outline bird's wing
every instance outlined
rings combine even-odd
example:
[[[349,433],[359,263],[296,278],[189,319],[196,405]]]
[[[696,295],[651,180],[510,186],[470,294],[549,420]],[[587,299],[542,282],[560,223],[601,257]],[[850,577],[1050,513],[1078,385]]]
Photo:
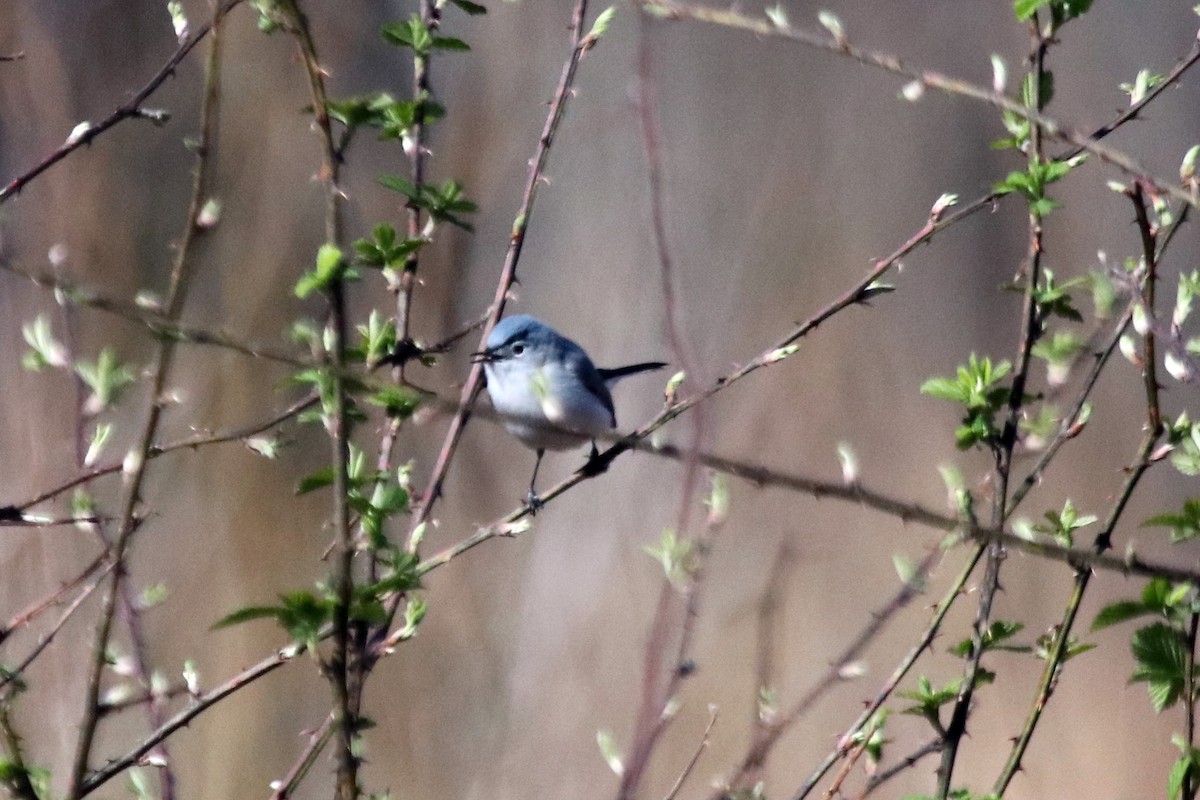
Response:
[[[601,373],[581,350],[575,358],[570,359],[569,368],[578,378],[587,391],[602,403],[610,417],[610,427],[616,427],[615,410],[612,399],[604,379]]]

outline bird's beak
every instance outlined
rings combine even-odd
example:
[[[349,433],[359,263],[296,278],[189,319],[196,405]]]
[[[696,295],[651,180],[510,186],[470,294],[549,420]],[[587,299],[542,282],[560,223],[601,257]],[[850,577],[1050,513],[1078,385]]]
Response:
[[[499,359],[498,358],[494,350],[487,350],[476,352],[471,354],[471,359],[472,363],[492,363]]]

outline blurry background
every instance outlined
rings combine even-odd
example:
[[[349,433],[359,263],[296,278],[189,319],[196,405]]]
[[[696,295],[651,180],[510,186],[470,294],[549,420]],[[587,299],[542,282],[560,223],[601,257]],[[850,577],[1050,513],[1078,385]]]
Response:
[[[744,362],[845,289],[918,230],[941,192],[975,198],[1020,163],[988,145],[1004,133],[990,108],[930,92],[916,104],[898,99],[899,80],[823,53],[698,24],[645,21],[623,4],[607,37],[586,59],[534,214],[513,311],[534,313],[582,343],[602,365],[670,357],[636,104],[639,46],[648,48],[661,131],[667,224],[682,326],[704,383]],[[618,783],[596,751],[597,728],[630,744],[645,642],[662,571],[642,550],[676,520],[683,468],[637,453],[551,504],[524,538],[489,543],[429,577],[429,615],[418,637],[380,667],[370,682],[367,788],[405,798],[610,797]],[[955,407],[917,393],[925,377],[949,373],[971,351],[1012,358],[1021,298],[999,290],[1026,252],[1024,206],[1010,201],[950,229],[906,260],[894,294],[840,315],[804,341],[797,356],[730,389],[706,408],[705,448],[780,469],[836,479],[838,441],[858,451],[865,485],[940,508],[946,503],[937,464],[955,462],[983,495],[988,458],[954,450]],[[698,797],[743,754],[754,713],[757,604],[784,542],[797,552],[782,597],[777,692],[784,707],[802,693],[898,585],[891,555],[920,556],[939,536],[857,507],[732,481],[732,515],[715,546],[683,708],[653,760],[643,796],[663,796],[695,748],[714,702],[722,715],[684,797]],[[179,454],[154,464],[145,497],[153,515],[134,547],[134,586],[166,582],[172,596],[146,618],[153,662],[172,677],[192,657],[209,687],[285,642],[269,622],[210,633],[218,617],[324,576],[326,496],[292,497],[296,479],[322,465],[328,445],[309,427],[278,462],[233,445]],[[322,240],[321,195],[303,73],[288,36],[261,36],[247,7],[227,20],[220,136],[215,161],[223,221],[204,241],[185,319],[253,341],[280,342],[295,315],[320,315],[319,301],[296,301],[291,288]],[[472,53],[434,54],[433,86],[449,117],[432,129],[430,176],[460,179],[479,206],[473,235],[446,227],[423,257],[415,332],[434,341],[482,312],[495,286],[523,181],[567,47],[567,2],[492,2],[485,18],[446,10],[444,32],[470,42]],[[51,170],[0,210],[3,257],[42,270],[51,245],[65,245],[64,275],[123,297],[164,288],[173,245],[184,221],[193,160],[183,141],[196,132],[202,46],[146,105],[172,111],[167,126],[128,121]],[[148,80],[176,47],[164,2],[141,0],[12,1],[0,5],[0,53],[25,52],[25,60],[0,64],[0,178],[11,179],[56,147],[79,121],[99,119]],[[1103,648],[1069,664],[1009,797],[1145,797],[1163,793],[1182,713],[1154,717],[1142,685],[1129,686],[1128,627],[1089,637]],[[303,659],[210,711],[170,740],[185,797],[256,797],[284,773],[329,707],[328,687]],[[0,503],[17,502],[74,474],[74,387],[65,375],[22,371],[20,325],[45,311],[61,333],[65,317],[46,291],[0,273]],[[1187,1],[1098,2],[1049,57],[1058,82],[1051,115],[1088,130],[1128,102],[1116,87],[1145,67],[1161,73],[1190,48],[1198,22]],[[995,52],[1019,75],[1027,41],[1007,2],[918,1],[785,3],[793,23],[815,28],[818,7],[836,11],[853,41],[988,86]],[[1084,511],[1102,513],[1136,452],[1144,411],[1137,371],[1120,360],[1101,382],[1094,421],[1022,510],[1033,517],[1071,497]],[[934,574],[927,600],[908,607],[867,652],[868,675],[835,689],[777,746],[766,772],[768,796],[787,797],[820,760],[926,625],[930,605],[965,557],[953,550]],[[283,368],[212,349],[183,348],[174,376],[183,403],[169,412],[162,440],[263,419],[297,395]],[[408,3],[306,3],[334,98],[378,90],[407,95],[412,63],[378,36],[379,25],[409,15]],[[515,506],[534,458],[501,430],[477,420],[468,430],[426,548],[441,548]],[[94,605],[72,622],[34,670],[17,718],[33,762],[51,767],[61,790],[78,726]],[[1138,251],[1129,202],[1103,187],[1115,175],[1099,163],[1074,174],[1054,192],[1066,206],[1048,220],[1048,265],[1061,278],[1097,267],[1097,249],[1118,260]],[[988,660],[1001,677],[981,692],[954,783],[989,788],[1032,700],[1042,662],[1001,653]],[[0,616],[6,619],[80,570],[96,545],[74,530],[0,530]],[[1173,175],[1200,122],[1200,77],[1192,75],[1109,141],[1163,175]],[[997,617],[1027,621],[1027,642],[1058,620],[1070,589],[1070,569],[1014,554],[1006,563]],[[408,174],[401,148],[362,134],[350,151],[346,179],[352,236],[401,217],[399,198],[376,184],[378,174]],[[1115,538],[1118,553],[1135,537],[1141,553],[1193,563],[1196,555],[1135,524],[1196,490],[1165,467],[1152,472]],[[81,354],[108,344],[139,364],[153,351],[145,332],[90,311],[78,311]],[[966,636],[974,597],[958,605],[934,651],[916,670],[943,681],[961,670],[944,648]],[[661,378],[639,378],[617,391],[618,419],[630,428],[659,408]],[[447,423],[434,416],[400,442],[422,486]],[[124,753],[145,726],[139,711],[104,723],[95,759]],[[415,380],[452,397],[467,373],[466,346]],[[1141,590],[1141,582],[1102,574],[1083,607],[1080,634],[1103,603]],[[921,719],[895,716],[888,729],[897,758],[930,736]],[[352,289],[356,315],[392,304],[380,280],[374,275]],[[933,791],[933,758],[884,789],[888,796]],[[116,417],[120,458],[146,401],[135,394]],[[1164,270],[1197,267],[1194,228],[1174,244]],[[584,453],[548,456],[543,486],[575,469]],[[303,797],[328,796],[330,764],[323,760],[300,792]],[[14,662],[36,641],[38,627],[6,641],[0,660]],[[1176,385],[1164,397],[1171,416],[1195,397]],[[693,430],[685,417],[664,434],[684,444]],[[119,494],[112,479],[96,488],[102,509]],[[204,2],[187,2],[194,23],[208,13]]]

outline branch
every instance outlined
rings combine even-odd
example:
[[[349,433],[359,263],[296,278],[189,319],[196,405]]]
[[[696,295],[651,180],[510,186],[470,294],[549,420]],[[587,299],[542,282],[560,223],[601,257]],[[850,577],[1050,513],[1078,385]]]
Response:
[[[110,761],[103,766],[91,772],[81,781],[77,796],[86,796],[123,771],[138,764],[144,756],[173,733],[186,726],[196,717],[226,697],[284,665],[305,651],[303,645],[291,644],[206,693],[199,695],[189,707],[179,712],[150,734],[125,755]]]
[[[109,562],[94,578],[91,582],[80,591],[52,626],[41,638],[36,645],[26,657],[13,668],[4,670],[0,675],[0,690],[4,690],[23,673],[50,644],[66,623],[96,589],[104,578],[111,572],[114,566],[114,562]]]
[[[350,608],[354,589],[353,562],[355,550],[352,538],[348,492],[349,426],[347,411],[347,389],[345,380],[347,319],[343,281],[339,276],[327,289],[329,316],[327,328],[333,340],[327,345],[332,379],[331,408],[326,408],[327,422],[330,426],[331,458],[333,473],[333,522],[336,533],[337,551],[333,579],[337,600],[333,613],[333,648],[326,667],[334,699],[333,724],[338,735],[336,793],[339,800],[354,800],[359,796],[358,765],[355,742],[359,722],[354,706],[349,667],[351,640]],[[314,119],[322,147],[321,178],[325,188],[325,240],[340,249],[342,240],[341,191],[339,187],[340,158],[332,131],[324,77],[310,28],[297,0],[287,0],[286,5],[308,79]]]
[[[0,188],[0,205],[17,194],[29,183],[55,164],[79,148],[89,144],[101,134],[124,120],[134,118],[147,118],[157,122],[162,122],[161,112],[150,113],[142,108],[142,104],[174,73],[176,68],[190,52],[212,29],[212,24],[206,21],[187,34],[179,44],[178,48],[160,69],[130,100],[119,106],[107,117],[98,123],[91,124],[81,131],[73,134],[64,144],[38,164]],[[220,19],[243,0],[226,0],[217,9],[215,18]],[[24,57],[22,53],[4,59],[9,60]]]
[[[1062,622],[1057,627],[1057,634],[1046,664],[1038,691],[1025,724],[1015,741],[1009,757],[995,784],[994,792],[998,796],[1002,795],[1020,767],[1021,761],[1056,683],[1059,671],[1067,657],[1071,632],[1079,608],[1093,573],[1087,564],[1079,563],[1076,567],[1075,587],[1064,611]],[[1132,465],[1128,468],[1126,478],[1115,502],[1095,539],[1091,552],[1098,557],[1110,547],[1112,534],[1122,515],[1127,504],[1140,480],[1151,464],[1153,450],[1161,435],[1161,431],[1151,431],[1146,436]]]
[[[1200,207],[1200,198],[1168,180],[1156,177],[1124,153],[1097,143],[1096,137],[1065,126],[1020,102],[1000,93],[932,71],[909,67],[896,56],[852,46],[845,38],[810,32],[762,18],[750,17],[735,11],[682,3],[672,0],[633,0],[647,13],[670,20],[692,20],[746,31],[761,37],[779,38],[842,56],[947,94],[969,98],[1018,115],[1027,120],[1048,137],[1068,144],[1080,151],[1088,153],[1149,185],[1162,194],[1166,194],[1189,205]],[[1200,57],[1200,53],[1193,49],[1188,66]],[[1102,127],[1099,132],[1109,133]]]
[[[928,742],[902,759],[901,761],[871,777],[863,791],[859,794],[857,800],[862,800],[880,786],[913,766],[920,760],[927,756],[940,751],[942,744],[941,738],[937,738]]]
[[[708,747],[710,734],[715,724],[718,715],[716,707],[709,705],[710,719],[704,731],[702,738],[693,755],[666,796],[663,800],[674,800],[689,776],[694,769],[704,751]]]
[[[219,433],[193,435],[167,445],[152,447],[146,457],[151,460],[176,451],[188,449],[192,450],[209,445],[236,442],[243,442],[284,422],[315,406],[320,401],[314,396],[309,396],[265,420]],[[78,486],[86,484],[100,477],[120,472],[122,468],[122,462],[114,462],[89,470],[16,505],[16,509],[23,511],[54,498]]]
[[[132,535],[142,521],[136,513],[148,460],[161,416],[166,385],[173,361],[175,341],[168,339],[160,342],[152,372],[150,406],[134,452],[138,455],[127,475],[118,530],[110,555],[114,568],[94,637],[82,719],[67,795],[70,800],[79,799],[99,718],[99,695],[113,619],[124,573],[124,559]],[[170,275],[170,281],[164,303],[164,316],[169,320],[175,321],[181,312],[193,263],[195,241],[202,230],[199,221],[208,191],[209,175],[209,155],[215,135],[214,124],[218,84],[219,40],[216,34],[224,16],[235,3],[231,0],[216,8],[209,29],[213,34],[201,112],[201,128],[187,218]]]
[[[6,704],[0,703],[0,737],[2,737],[6,759],[5,769],[0,774],[0,784],[6,787],[14,800],[40,800],[30,778],[30,772],[23,759],[20,739],[12,725],[9,710]]]
[[[303,751],[287,774],[285,778],[272,784],[274,790],[271,796],[271,800],[287,800],[298,787],[300,783],[307,774],[332,736],[334,716],[331,712],[318,728],[309,735],[309,740]]]
[[[959,595],[986,550],[986,545],[978,545],[973,551],[967,562],[937,606],[933,617],[918,641],[896,668],[877,694],[840,738],[836,747],[818,766],[793,796],[793,800],[803,800],[812,790],[830,768],[849,751],[855,737],[892,694],[919,657],[930,645],[937,634],[950,608]]]
[[[871,613],[869,621],[854,639],[834,660],[821,678],[785,713],[756,729],[749,750],[729,782],[730,786],[737,788],[752,785],[762,765],[780,737],[804,715],[835,685],[842,679],[845,667],[858,659],[866,648],[888,624],[894,616],[921,593],[924,580],[942,553],[939,548],[932,548],[916,568],[913,576],[882,606]]]

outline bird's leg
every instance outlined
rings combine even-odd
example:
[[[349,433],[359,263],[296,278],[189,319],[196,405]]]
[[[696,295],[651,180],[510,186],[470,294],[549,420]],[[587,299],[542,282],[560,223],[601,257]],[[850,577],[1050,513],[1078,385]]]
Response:
[[[607,470],[608,462],[601,457],[594,439],[591,444],[591,450],[587,460],[582,469],[583,474],[592,477],[602,474]]]
[[[535,488],[537,474],[545,451],[540,448],[536,450],[536,456],[535,467],[531,479],[527,496],[526,501],[530,514],[534,515],[544,507],[544,503],[536,493]]]

